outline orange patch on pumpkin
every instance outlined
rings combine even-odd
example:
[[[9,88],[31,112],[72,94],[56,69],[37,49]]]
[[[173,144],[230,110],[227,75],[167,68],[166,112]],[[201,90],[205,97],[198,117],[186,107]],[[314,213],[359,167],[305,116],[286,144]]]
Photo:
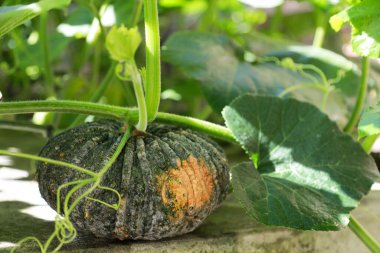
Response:
[[[157,177],[160,194],[164,204],[169,206],[174,214],[172,218],[175,220],[180,220],[184,218],[185,214],[191,217],[192,213],[196,210],[209,203],[212,197],[214,189],[213,178],[209,169],[203,160],[197,160],[194,156],[190,156],[187,160],[182,161],[178,160],[177,163],[177,168],[170,169],[169,171]]]

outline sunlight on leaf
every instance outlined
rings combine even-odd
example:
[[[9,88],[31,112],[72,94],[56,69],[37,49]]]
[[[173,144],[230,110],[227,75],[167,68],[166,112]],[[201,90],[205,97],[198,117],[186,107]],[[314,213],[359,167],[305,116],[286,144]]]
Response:
[[[26,5],[19,5],[0,7],[0,37],[14,29],[16,27],[24,23],[24,22],[52,9],[62,8],[68,6],[72,0],[44,0],[37,3]]]
[[[352,44],[353,50],[361,56],[380,57],[380,18],[379,14],[380,6],[380,1],[376,0],[367,0],[346,9],[330,18],[330,24],[334,30],[339,31],[342,27],[344,23],[349,22],[352,27]]]

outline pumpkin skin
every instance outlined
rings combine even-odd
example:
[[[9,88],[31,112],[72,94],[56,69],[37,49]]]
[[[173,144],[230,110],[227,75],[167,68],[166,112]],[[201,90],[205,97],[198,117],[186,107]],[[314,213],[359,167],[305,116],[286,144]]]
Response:
[[[227,161],[222,149],[218,145],[194,132],[171,126],[152,124],[145,134],[130,137],[122,152],[102,180],[101,186],[109,187],[119,192],[122,196],[122,200],[117,211],[100,203],[87,199],[82,199],[70,215],[70,219],[78,231],[89,232],[98,237],[106,238],[155,240],[167,237],[171,237],[191,232],[201,224],[204,220],[226,197],[229,187],[229,171]],[[116,149],[122,136],[123,126],[120,122],[109,120],[103,120],[97,122],[89,123],[76,127],[60,134],[50,140],[41,151],[40,156],[67,162],[83,167],[94,172],[98,172],[110,158]],[[57,190],[60,185],[80,179],[88,178],[88,176],[75,170],[42,162],[37,162],[37,178],[41,194],[52,208],[56,210]],[[113,204],[119,200],[114,192],[97,189],[89,196]],[[87,185],[74,193],[73,200],[91,186]],[[61,204],[64,200],[71,187],[66,187],[61,192]]]

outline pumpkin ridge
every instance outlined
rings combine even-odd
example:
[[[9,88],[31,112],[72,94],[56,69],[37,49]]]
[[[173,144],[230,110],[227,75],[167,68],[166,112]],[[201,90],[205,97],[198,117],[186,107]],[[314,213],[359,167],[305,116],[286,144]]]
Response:
[[[188,150],[188,148],[184,147],[190,153],[195,153],[194,150],[198,150],[199,152],[197,159],[193,156],[189,156],[195,158],[197,162],[196,166],[198,166],[198,160],[200,164],[202,160],[207,159],[211,159],[211,158],[208,153],[209,152],[204,151],[200,145],[189,138],[187,136],[181,135],[177,133],[172,133],[173,136],[177,139],[181,139],[191,144],[190,146],[192,150]],[[215,173],[214,177],[212,175],[213,181],[212,179],[213,189],[215,186],[217,190],[219,187],[217,183],[214,180],[217,174],[217,170],[208,164],[204,164],[207,168],[207,169],[211,171],[212,169]],[[207,188],[208,189],[204,180],[200,180],[204,190],[207,192]],[[185,132],[187,131],[181,131],[182,132],[180,133]],[[200,171],[194,171],[196,173]],[[201,166],[198,168],[202,168]],[[198,177],[201,178],[203,177]]]
[[[212,145],[213,141],[208,138],[206,139],[200,138],[202,137],[197,134],[192,135],[185,131],[184,135],[188,137],[189,139],[193,141],[194,145],[198,146],[200,150],[203,150],[201,144],[207,146],[207,151],[209,152],[203,152],[207,154],[206,160],[211,162],[210,167],[211,168],[212,167],[215,172],[214,179],[214,183],[216,187],[216,191],[218,195],[217,197],[219,200],[220,196],[224,196],[224,190],[222,193],[220,189],[222,189],[224,184],[219,180],[217,179],[221,179],[224,178],[223,172],[226,171],[228,175],[228,171],[227,167],[226,170],[221,169],[217,169],[219,164],[227,163],[226,159],[221,156],[220,153],[224,154],[224,151],[217,148]]]
[[[192,163],[193,163],[192,167],[195,171],[202,187],[201,197],[202,199],[203,205],[206,204],[211,201],[213,193],[214,187],[212,176],[210,173],[208,166],[206,164],[203,159],[195,159],[192,155],[189,159],[191,164]],[[206,199],[207,203],[203,202],[204,197]],[[211,178],[211,184],[210,181],[210,176]],[[197,168],[199,169],[194,169]]]
[[[120,207],[116,210],[115,225],[113,230],[113,234],[120,240],[122,240],[129,237],[129,232],[126,225],[127,217],[128,191],[128,184],[131,178],[131,168],[133,165],[133,152],[134,140],[130,138],[127,142],[122,152],[121,151],[122,159],[122,164],[120,188],[121,200],[119,206]]]
[[[76,208],[76,215],[83,215],[83,225],[96,236],[103,237],[110,237],[110,228],[115,227],[116,217],[116,210],[107,207],[99,203],[94,203],[90,200],[85,200],[80,202]],[[101,141],[97,147],[99,148],[104,147],[102,154],[104,158],[90,169],[97,172],[108,162],[117,148],[121,138],[121,136],[113,136],[109,135],[108,139]],[[118,191],[120,191],[121,178],[112,178],[111,175],[116,174],[120,171],[123,157],[119,155],[114,163],[110,168],[107,174],[104,175],[100,183],[100,185],[112,188]],[[98,199],[111,203],[117,202],[117,198],[115,194],[111,192],[97,189],[92,192],[91,197],[97,199]],[[86,160],[96,155],[90,149],[89,156],[82,158]],[[92,207],[91,212],[86,213],[87,207]],[[84,192],[83,188],[80,193]],[[86,215],[90,215],[87,219]],[[105,220],[105,222],[101,222],[101,220]],[[98,224],[100,225],[93,225]]]
[[[179,158],[177,154],[172,147],[162,140],[162,138],[156,137],[155,137],[161,150],[166,156],[165,158],[168,164],[170,164],[169,168],[170,167],[175,167],[177,163],[178,158]],[[170,157],[168,161],[167,157]],[[167,169],[166,167],[165,169]]]
[[[197,203],[196,202],[196,192],[193,186],[194,181],[187,169],[189,167],[183,164],[185,163],[186,165],[186,161],[178,160],[178,166],[179,167],[175,168],[183,172],[187,177],[189,183],[184,185],[188,186],[192,186],[190,188],[191,191],[187,190],[186,192],[192,194],[187,194],[187,199],[186,203],[188,207],[188,208],[195,207]]]
[[[196,202],[202,194],[203,193],[199,193],[199,189],[198,189],[200,181],[203,181],[203,180],[197,178],[197,174],[192,166],[190,166],[192,171],[192,172],[186,168],[189,168],[188,161],[192,159],[192,158],[198,161],[199,157],[203,156],[199,153],[197,154],[198,158],[196,158],[190,154],[194,153],[198,153],[191,147],[193,147],[192,142],[187,138],[178,134],[177,132],[170,132],[169,137],[177,142],[179,147],[180,145],[183,152],[182,153],[187,155],[186,159],[181,159],[178,161],[182,164],[178,164],[177,167],[179,169],[184,168],[190,179],[192,188],[192,195],[193,202],[195,203],[188,203],[195,209],[194,214],[199,209],[200,205],[201,204]],[[173,145],[173,143],[168,141],[168,145]],[[209,196],[208,200],[210,201],[211,200],[211,196]],[[189,144],[186,146],[183,144],[185,143]],[[212,187],[214,190],[214,185]],[[197,166],[199,168],[198,163]],[[181,140],[180,142],[178,141]]]
[[[155,202],[151,199],[153,195],[151,184],[153,180],[152,169],[153,166],[151,164],[147,157],[146,152],[146,144],[145,142],[147,138],[146,136],[142,137],[138,137],[138,141],[140,140],[141,144],[141,148],[144,148],[144,150],[141,154],[140,153],[141,157],[139,157],[140,165],[139,167],[142,169],[143,179],[145,187],[144,210],[147,210],[146,213],[143,218],[143,234],[144,236],[147,232],[149,228],[151,230],[153,221],[152,221],[151,217],[153,217],[155,208]],[[146,165],[142,167],[142,163]]]
[[[195,147],[194,149],[199,151],[200,152],[199,157],[202,157],[203,162],[204,161],[211,161],[206,165],[210,171],[213,171],[212,182],[216,193],[215,198],[219,199],[219,195],[220,187],[217,181],[217,178],[219,175],[217,168],[214,161],[215,157],[211,156],[208,151],[209,150],[204,150],[200,144],[199,143],[199,139],[197,143],[194,139],[194,138],[201,139],[196,135],[194,134],[193,136],[186,131],[182,131],[183,136],[185,136],[181,138],[187,138],[187,140],[192,144],[190,145]],[[190,137],[195,137],[193,138]]]

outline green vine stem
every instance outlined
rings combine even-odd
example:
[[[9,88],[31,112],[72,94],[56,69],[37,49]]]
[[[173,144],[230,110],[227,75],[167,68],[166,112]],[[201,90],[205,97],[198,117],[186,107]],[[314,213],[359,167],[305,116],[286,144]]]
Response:
[[[104,43],[98,38],[94,43],[94,49],[92,62],[91,77],[90,83],[94,86],[98,84],[99,79],[99,75],[101,64],[102,49]]]
[[[326,28],[328,23],[326,17],[328,17],[328,15],[318,8],[317,7],[316,14],[316,20],[317,26],[314,37],[313,44],[314,47],[319,47],[320,49],[323,45],[326,34]]]
[[[0,103],[0,114],[23,114],[39,112],[50,112],[71,113],[75,113],[115,118],[117,119],[126,120],[131,123],[136,123],[138,120],[138,108],[129,108],[92,103],[75,101],[56,100],[54,101],[34,101],[10,102]],[[165,123],[170,123],[190,128],[204,133],[214,137],[220,139],[232,142],[236,142],[230,130],[225,127],[205,121],[194,118],[167,113],[159,112],[157,115],[157,121]]]
[[[46,92],[48,97],[51,97],[55,95],[54,86],[54,77],[53,72],[51,66],[49,45],[47,35],[47,29],[48,13],[45,13],[40,16],[40,25],[39,32],[41,44],[41,49],[43,53],[44,67],[44,71],[43,71],[45,78],[46,86]]]
[[[362,74],[360,86],[356,104],[354,108],[354,110],[347,124],[343,130],[347,133],[351,133],[354,129],[360,118],[360,115],[362,111],[364,105],[368,87],[368,80],[370,64],[370,59],[367,57],[363,57],[362,60]]]
[[[143,0],[135,0],[135,3],[133,15],[130,22],[132,28],[138,24],[141,14],[143,6]]]
[[[26,122],[21,122],[23,121],[18,122],[5,120],[0,120],[0,129],[12,130],[28,132],[32,133],[36,133],[41,135],[45,138],[47,138],[52,135],[52,131],[51,127],[47,126],[36,125],[32,123]]]
[[[208,3],[208,7],[206,11],[204,12],[203,17],[201,21],[199,26],[199,30],[203,32],[213,32],[211,31],[215,30],[213,24],[215,24],[215,20],[217,19],[218,11],[218,0],[209,0]]]
[[[114,76],[114,72],[117,64],[115,63],[117,62],[113,62],[106,74],[100,85],[90,99],[90,102],[97,103],[95,102],[99,102],[99,101],[108,87],[110,83]],[[86,116],[82,115],[78,115],[73,121],[70,127],[73,127],[81,123],[85,120]]]
[[[236,142],[233,136],[231,131],[227,128],[223,126],[206,121],[190,117],[178,115],[167,113],[159,112],[157,115],[157,121],[163,123],[174,124],[190,128],[206,134],[219,139],[234,143]]]
[[[368,154],[370,154],[373,146],[374,145],[376,141],[380,136],[379,134],[376,135],[368,136],[361,144],[363,148],[366,152]]]
[[[144,0],[145,31],[146,43],[146,88],[145,92],[148,117],[148,121],[153,121],[158,113],[158,109],[160,101],[161,89],[161,73],[160,50],[160,35],[159,30],[158,7],[158,0]]]
[[[91,176],[96,176],[96,173],[95,173],[91,171],[72,164],[60,161],[54,160],[47,158],[37,156],[18,152],[12,152],[4,150],[0,150],[0,154],[2,155],[6,155],[16,157],[27,159],[44,162],[48,163],[52,163],[59,166],[62,166],[73,169],[88,175]]]
[[[278,6],[274,9],[273,17],[272,15],[269,31],[269,32],[271,35],[272,36],[279,37],[279,35],[278,31],[282,30],[281,29],[282,22],[283,18],[283,6],[282,4]]]
[[[137,122],[138,118],[138,112],[137,108],[125,108],[121,107],[95,103],[77,101],[63,100],[56,100],[52,101],[48,100],[38,100],[34,101],[6,102],[0,103],[0,114],[6,115],[17,114],[25,114],[39,112],[51,112],[74,113],[99,116],[104,117],[108,117],[120,119],[129,119],[130,122]]]
[[[121,72],[117,74],[123,79],[129,80],[128,79],[127,74],[132,81],[136,98],[137,99],[138,111],[139,116],[138,117],[138,122],[135,127],[138,131],[145,132],[147,128],[148,123],[147,116],[147,110],[144,91],[142,78],[134,60],[133,61],[125,62],[120,63],[121,68]]]
[[[139,120],[136,126],[135,126],[137,130],[144,132],[146,131],[148,123],[148,117],[146,104],[144,91],[142,79],[137,67],[135,63],[133,63],[132,66],[133,71],[132,72],[132,80],[134,88],[136,98],[139,111]]]
[[[379,253],[380,251],[380,246],[376,241],[360,224],[352,215],[350,218],[349,228],[357,235],[357,236],[367,247],[371,252],[375,253]]]

